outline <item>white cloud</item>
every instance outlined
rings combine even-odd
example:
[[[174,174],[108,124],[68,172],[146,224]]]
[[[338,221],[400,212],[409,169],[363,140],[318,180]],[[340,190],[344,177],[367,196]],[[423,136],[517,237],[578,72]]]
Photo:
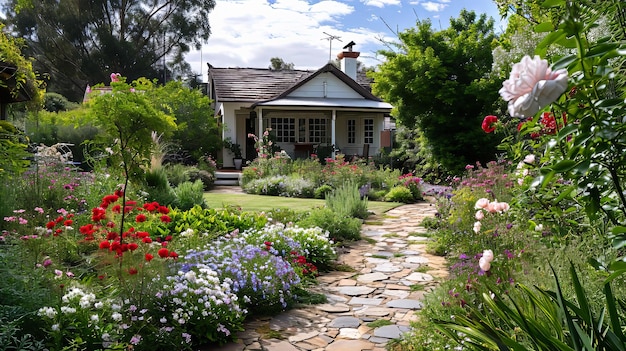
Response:
[[[212,33],[208,43],[203,46],[202,54],[198,51],[192,51],[185,57],[194,70],[201,73],[206,81],[207,62],[216,67],[247,67],[264,68],[269,66],[271,57],[279,57],[288,63],[293,63],[297,69],[318,69],[328,62],[330,45],[324,32],[341,37],[342,42],[333,39],[331,56],[333,60],[346,42],[355,41],[364,57],[368,46],[372,52],[381,47],[378,38],[383,35],[363,27],[355,28],[347,23],[346,16],[354,13],[355,8],[341,1],[329,0],[318,1],[314,0],[277,0],[271,4],[266,0],[224,0],[217,2],[215,8],[210,14],[208,20],[211,26]],[[363,62],[370,66],[377,62]]]
[[[377,7],[382,8],[389,5],[401,5],[401,4],[400,0],[361,0],[362,3],[367,6],[373,6]]]
[[[448,5],[444,3],[441,3],[428,1],[428,2],[421,3],[422,7],[426,10],[432,12],[439,12],[444,10]]]

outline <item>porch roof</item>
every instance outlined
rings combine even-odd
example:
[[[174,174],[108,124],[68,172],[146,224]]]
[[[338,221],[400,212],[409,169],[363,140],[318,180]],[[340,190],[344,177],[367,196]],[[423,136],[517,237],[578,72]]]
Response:
[[[365,99],[324,98],[305,98],[301,97],[297,98],[291,97],[286,97],[279,99],[255,103],[252,107],[258,107],[283,108],[295,109],[299,107],[323,109],[354,110],[362,110],[375,111],[389,113],[393,107],[391,104],[385,102]]]

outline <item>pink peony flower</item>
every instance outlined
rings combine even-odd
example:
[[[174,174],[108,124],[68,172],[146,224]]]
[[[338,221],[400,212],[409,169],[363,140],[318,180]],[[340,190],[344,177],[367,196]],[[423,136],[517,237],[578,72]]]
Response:
[[[489,200],[486,198],[481,198],[476,202],[475,207],[475,209],[486,209],[489,204]]]
[[[516,117],[526,117],[534,115],[538,111],[556,100],[562,93],[566,91],[568,83],[568,74],[566,69],[560,69],[553,72],[548,66],[548,62],[542,59],[538,56],[531,58],[525,55],[519,63],[514,64],[509,79],[503,82],[503,87],[498,91],[503,99],[508,102],[508,110],[510,115]]]
[[[483,211],[480,210],[476,212],[475,216],[476,220],[480,221],[481,220],[484,218],[484,214]]]
[[[489,271],[491,266],[490,261],[486,260],[485,257],[482,257],[479,261],[479,265],[480,269],[486,272]]]

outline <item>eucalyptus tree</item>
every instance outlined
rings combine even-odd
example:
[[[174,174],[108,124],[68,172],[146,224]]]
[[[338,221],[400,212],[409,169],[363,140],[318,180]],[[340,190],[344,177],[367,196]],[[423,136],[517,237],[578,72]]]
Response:
[[[15,35],[24,38],[28,49],[26,53],[35,58],[35,69],[50,74],[49,89],[76,101],[82,98],[86,85],[106,81],[111,72],[119,72],[131,80],[142,77],[163,79],[167,69],[167,60],[182,61],[182,54],[189,51],[191,47],[200,47],[209,37],[211,33],[208,16],[216,4],[214,0],[2,0],[7,25]]]

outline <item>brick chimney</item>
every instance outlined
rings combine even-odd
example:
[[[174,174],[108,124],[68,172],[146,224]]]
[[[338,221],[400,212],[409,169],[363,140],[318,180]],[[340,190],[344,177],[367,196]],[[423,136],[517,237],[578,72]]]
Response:
[[[352,50],[352,46],[356,44],[352,41],[344,47],[344,51],[338,54],[337,57],[340,61],[340,67],[343,72],[354,80],[356,81],[357,77],[357,59],[361,53]]]

